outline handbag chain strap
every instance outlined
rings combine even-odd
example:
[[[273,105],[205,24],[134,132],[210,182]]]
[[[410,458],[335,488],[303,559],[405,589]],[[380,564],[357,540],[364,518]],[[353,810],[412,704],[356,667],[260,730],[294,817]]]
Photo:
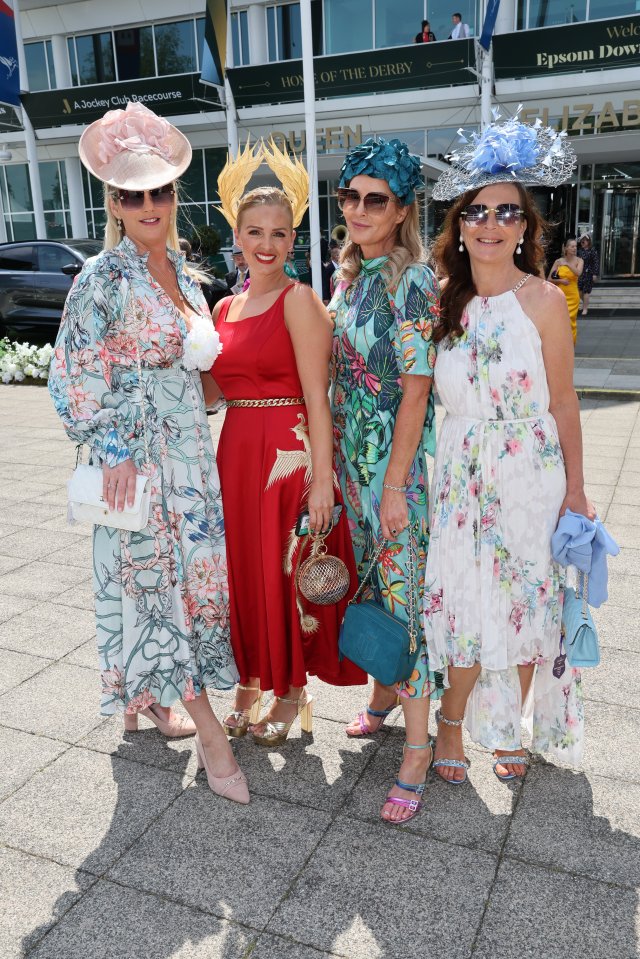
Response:
[[[414,527],[410,524],[409,528],[408,549],[408,614],[408,632],[410,640],[410,653],[415,653],[417,646],[417,639],[418,633],[416,615],[416,569],[417,559],[414,540]],[[382,553],[389,540],[383,539],[376,547],[368,568],[356,592],[347,605],[353,605],[358,601],[373,570],[377,564]]]
[[[582,612],[583,618],[587,619],[588,611],[587,607],[588,605],[588,573],[580,572],[578,576],[578,580],[576,584],[576,595],[579,596],[581,586],[582,598]]]

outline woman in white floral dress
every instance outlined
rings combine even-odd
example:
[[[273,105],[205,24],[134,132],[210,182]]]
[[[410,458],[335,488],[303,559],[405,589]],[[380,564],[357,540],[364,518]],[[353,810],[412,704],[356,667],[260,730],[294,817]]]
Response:
[[[192,149],[181,133],[140,104],[129,104],[126,110],[112,111],[86,129],[79,148],[83,164],[105,182],[105,251],[85,263],[68,296],[52,362],[49,389],[70,439],[90,448],[93,463],[103,468],[103,497],[113,510],[132,502],[137,472],[151,478],[151,507],[146,528],[133,534],[103,525],[94,527],[94,582],[103,715],[124,714],[125,730],[136,731],[140,711],[167,736],[195,735],[199,767],[205,768],[212,791],[243,804],[249,801],[247,785],[207,696],[206,687],[228,689],[236,683],[237,673],[230,645],[225,537],[218,475],[198,369],[188,360],[207,344],[215,346],[216,335],[197,277],[185,267],[185,257],[178,252],[175,179],[189,164]],[[180,698],[191,718],[180,718],[170,708]],[[205,367],[210,367],[215,352],[205,349]]]
[[[584,491],[579,407],[572,380],[574,356],[566,301],[556,288],[539,278],[541,222],[529,193],[518,183],[487,174],[455,201],[433,250],[441,273],[445,276],[435,373],[436,387],[447,414],[438,441],[432,491],[431,537],[425,579],[425,629],[431,667],[445,672],[447,688],[442,700],[434,765],[441,777],[454,784],[465,781],[467,767],[460,730],[464,716],[472,740],[494,751],[495,775],[504,780],[523,775],[528,761],[521,743],[521,717],[524,703],[532,715],[532,748],[576,764],[582,752],[583,713],[580,674],[565,663],[560,632],[564,581],[559,567],[552,561],[550,539],[565,508],[595,517]]]

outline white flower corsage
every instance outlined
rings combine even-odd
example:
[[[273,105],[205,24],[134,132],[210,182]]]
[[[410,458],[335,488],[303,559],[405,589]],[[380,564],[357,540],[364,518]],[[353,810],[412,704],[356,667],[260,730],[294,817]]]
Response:
[[[211,321],[207,318],[198,315],[193,321],[191,328],[188,332],[183,345],[183,356],[182,361],[184,368],[191,371],[196,370],[204,371],[210,369],[222,349],[220,338]]]

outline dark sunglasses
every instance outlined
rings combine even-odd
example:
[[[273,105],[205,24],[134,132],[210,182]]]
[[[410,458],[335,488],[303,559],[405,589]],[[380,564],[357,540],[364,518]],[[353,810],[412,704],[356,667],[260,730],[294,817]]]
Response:
[[[385,210],[389,201],[397,198],[381,193],[369,193],[362,197],[356,190],[345,188],[339,188],[337,191],[337,201],[339,209],[343,211],[348,208],[357,208],[362,200],[365,210],[370,213],[380,213]]]
[[[174,185],[171,183],[161,187],[146,191],[142,191],[118,190],[116,195],[123,209],[129,211],[134,211],[142,209],[145,201],[145,193],[148,193],[153,205],[159,207],[172,205],[175,194]]]
[[[522,210],[517,204],[511,203],[503,203],[494,208],[490,208],[483,204],[472,204],[466,207],[460,214],[464,218],[467,225],[473,227],[479,226],[485,224],[488,219],[489,213],[493,212],[497,223],[504,226],[510,226],[520,221],[524,214]]]

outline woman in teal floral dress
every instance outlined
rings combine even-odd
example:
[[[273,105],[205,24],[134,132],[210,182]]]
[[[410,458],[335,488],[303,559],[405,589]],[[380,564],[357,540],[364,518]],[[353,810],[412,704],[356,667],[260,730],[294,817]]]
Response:
[[[429,534],[426,454],[434,452],[434,412],[431,388],[435,351],[432,341],[433,325],[438,316],[438,286],[424,260],[415,190],[422,185],[419,159],[410,156],[404,143],[368,140],[348,154],[342,169],[338,198],[351,238],[343,250],[336,292],[328,308],[334,320],[334,420],[337,467],[361,580],[366,572],[376,545],[386,540],[373,580],[373,597],[397,617],[408,620],[408,549],[411,536],[417,558],[415,608],[421,607]],[[426,773],[433,757],[428,734],[429,696],[436,691],[424,644],[412,677],[393,690],[376,682],[369,705],[347,729],[350,736],[376,733],[400,696],[405,715],[407,747],[399,775],[382,810],[382,818],[392,822],[405,822],[419,811]],[[418,613],[419,637],[423,634]]]
[[[205,769],[212,790],[237,802],[249,802],[247,785],[207,697],[206,687],[229,689],[238,678],[230,645],[225,538],[218,476],[198,370],[210,367],[218,340],[197,278],[185,267],[185,257],[177,251],[175,179],[188,165],[192,150],[182,134],[140,104],[129,104],[126,111],[113,111],[86,129],[80,144],[81,159],[90,171],[105,181],[105,251],[85,263],[68,296],[52,362],[49,387],[56,409],[71,440],[89,447],[93,464],[103,467],[103,497],[112,509],[123,509],[125,499],[131,503],[137,472],[151,477],[151,504],[146,528],[132,533],[101,525],[94,527],[93,567],[103,715],[124,714],[125,729],[135,731],[140,711],[168,736],[196,735],[198,766]],[[177,717],[170,708],[180,698],[191,719]]]

